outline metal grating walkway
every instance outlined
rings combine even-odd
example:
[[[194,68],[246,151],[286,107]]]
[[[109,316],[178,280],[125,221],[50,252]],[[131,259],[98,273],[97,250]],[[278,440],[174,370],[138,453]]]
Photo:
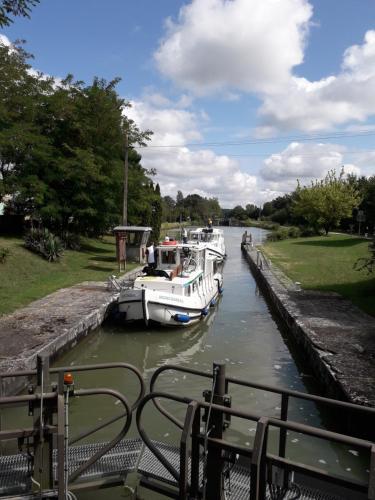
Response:
[[[80,481],[109,477],[125,478],[127,473],[137,469],[141,475],[176,486],[175,480],[149,449],[145,447],[140,439],[126,439],[121,441],[111,450],[85,472],[81,476]],[[28,472],[29,459],[26,455],[18,454],[16,455],[0,457],[0,495],[26,494],[31,491],[31,481]],[[230,481],[226,480],[226,489],[231,491],[231,500],[249,500],[250,482],[249,468],[242,465],[235,464],[230,470]],[[305,486],[296,486],[285,495],[284,500],[291,500],[295,498],[302,500],[342,500],[350,497],[336,495]],[[107,443],[99,443],[69,447],[69,471],[72,472]],[[179,470],[179,448],[160,442],[154,442],[154,444],[175,468]],[[203,465],[201,461],[200,475],[202,479]],[[270,499],[269,493],[266,498]],[[56,473],[56,462],[54,468]],[[300,491],[300,496],[296,496]]]
[[[250,490],[250,479],[249,468],[242,465],[235,464],[230,471],[230,480],[227,481],[225,486],[230,495],[231,500],[249,500]],[[138,472],[144,476],[165,482],[171,485],[178,486],[172,476],[162,464],[158,460],[148,448],[145,448],[140,459],[138,467]],[[296,498],[300,500],[343,500],[349,498],[326,493],[317,489],[299,485],[295,485],[284,497],[283,500],[292,500]],[[163,443],[154,441],[153,443],[172,465],[175,469],[179,470],[179,448]],[[203,461],[201,461],[200,468],[200,481],[202,480],[203,472]],[[267,499],[272,499],[268,491]]]
[[[99,460],[80,476],[80,481],[95,479],[111,476],[124,477],[127,473],[135,470],[137,462],[141,452],[143,444],[141,440],[137,439],[126,439],[121,441]],[[30,461],[26,454],[18,454],[9,456],[0,456],[0,495],[8,495],[27,492],[31,491],[31,480],[28,472],[28,468]],[[69,447],[69,473],[71,473],[103,447],[106,443],[100,443],[75,446]],[[56,463],[56,454],[54,451],[54,472],[56,477],[57,464]]]

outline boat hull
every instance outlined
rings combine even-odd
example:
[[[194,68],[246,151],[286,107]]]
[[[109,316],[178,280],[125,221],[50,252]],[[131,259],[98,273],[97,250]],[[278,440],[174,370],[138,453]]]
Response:
[[[215,304],[222,289],[222,277],[217,277],[214,281],[215,285],[203,296],[190,301],[184,300],[184,297],[166,293],[158,293],[152,290],[135,288],[121,291],[118,301],[118,306],[119,312],[123,314],[126,321],[143,321],[147,324],[153,322],[168,326],[180,326],[184,327],[192,325],[203,319],[209,312],[210,307]]]

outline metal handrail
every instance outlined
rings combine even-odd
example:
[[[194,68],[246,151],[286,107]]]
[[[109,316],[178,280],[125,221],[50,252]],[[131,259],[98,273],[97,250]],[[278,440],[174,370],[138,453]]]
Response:
[[[288,389],[282,389],[270,385],[251,382],[234,377],[230,377],[226,376],[226,382],[232,384],[274,393],[283,396],[292,397],[330,406],[350,410],[366,413],[375,417],[375,408],[359,405],[356,404],[316,395]],[[170,370],[174,370],[207,378],[212,379],[213,375],[210,373],[177,365],[170,364],[159,367],[152,376],[150,382],[150,392],[154,391],[155,384],[157,379],[162,372]],[[183,424],[166,410],[159,403],[155,401],[155,405],[161,413],[181,428],[182,428]]]
[[[119,368],[127,369],[133,372],[138,378],[140,385],[140,391],[136,400],[132,406],[132,411],[136,408],[146,391],[146,387],[141,372],[134,366],[130,364],[121,362],[110,362],[112,363],[93,364],[87,365],[67,366],[51,368],[49,369],[49,373],[54,374],[58,374],[62,372],[79,372],[104,369]],[[5,378],[36,376],[38,370],[34,369],[35,370],[26,370],[11,372],[0,372],[0,383]]]
[[[170,364],[172,365],[164,365],[158,368],[153,374],[150,380],[150,393],[153,393],[155,384],[158,377],[163,371],[172,370],[178,371],[204,377],[206,378],[213,379],[213,374],[204,372],[194,369]],[[185,424],[175,417],[162,406],[158,401],[153,399],[153,403],[158,410],[167,418],[178,427],[182,430]]]
[[[233,377],[226,377],[226,386],[228,391],[229,384],[232,384],[279,394],[281,397],[280,420],[285,421],[288,419],[289,403],[289,397],[310,401],[330,407],[359,412],[375,417],[375,408],[358,405],[325,397],[288,389],[282,389],[269,385],[251,382]],[[163,371],[173,370],[200,376],[207,378],[212,379],[214,375],[202,371],[177,365],[163,365],[154,372],[150,381],[150,392],[154,391],[157,378]],[[159,401],[153,399],[153,404],[164,416],[181,429],[183,429],[183,422],[178,419],[164,408]],[[280,429],[279,450],[279,455],[285,458],[287,441],[287,434],[285,429]]]
[[[121,362],[113,362],[108,363],[85,365],[69,366],[50,368],[49,372],[52,374],[58,374],[66,372],[78,372],[107,369],[120,368],[132,371],[136,376],[140,384],[140,390],[136,400],[131,407],[132,413],[136,408],[146,392],[146,387],[141,373],[137,368],[130,364]],[[126,416],[126,412],[124,412],[103,422],[100,424],[76,436],[69,441],[69,445],[76,443],[81,440],[110,425]],[[29,377],[37,374],[37,370],[28,370],[24,371],[18,371],[14,372],[0,373],[0,385],[3,378],[20,377],[25,376]]]
[[[125,396],[119,392],[111,389],[103,388],[96,389],[83,389],[75,390],[74,396],[86,396],[103,394],[114,397],[122,403],[126,411],[115,419],[126,417],[124,424],[121,430],[113,439],[75,470],[69,477],[69,482],[73,482],[85,471],[96,462],[111,449],[125,436],[129,429],[132,421],[132,410]],[[41,401],[41,395],[37,393],[33,394],[4,397],[0,398],[0,406],[19,405],[26,404],[35,401]],[[0,431],[0,440],[5,439],[25,438],[37,435],[40,431],[39,429],[29,428],[23,429],[16,429]],[[60,395],[58,392],[43,393],[43,401],[58,399]],[[51,433],[58,432],[57,426],[51,425],[46,425],[42,428]]]
[[[111,449],[125,436],[129,429],[132,421],[132,411],[127,401],[126,397],[117,391],[105,388],[100,388],[98,389],[83,389],[75,391],[75,395],[82,396],[96,395],[101,394],[113,396],[122,403],[126,411],[126,420],[120,432],[108,443],[100,450],[84,463],[69,476],[69,482],[73,482],[85,471],[96,462]]]
[[[178,483],[180,478],[179,473],[162,454],[152,442],[146,433],[141,422],[141,418],[143,409],[148,401],[153,400],[158,397],[163,397],[181,403],[189,404],[193,401],[190,398],[182,397],[159,392],[160,393],[151,393],[145,396],[138,406],[136,414],[136,422],[139,434],[143,441],[150,450],[163,465],[174,478]]]
[[[149,449],[171,474],[179,484],[180,490],[186,487],[186,474],[183,475],[185,485],[180,484],[181,475],[166,459],[148,437],[141,423],[142,411],[148,401],[162,398],[190,405],[194,402],[194,411],[187,412],[183,429],[183,436],[191,434],[192,424],[196,411],[202,408],[220,411],[228,415],[258,422],[254,442],[258,441],[261,445],[255,446],[252,450],[239,445],[235,445],[223,439],[217,439],[205,436],[200,433],[198,437],[201,443],[205,438],[211,444],[252,458],[252,467],[258,477],[257,468],[264,459],[275,462],[291,469],[298,469],[308,475],[318,477],[323,480],[332,479],[338,484],[351,488],[358,488],[362,491],[367,491],[370,499],[375,498],[375,449],[375,444],[369,441],[349,436],[291,421],[283,421],[276,418],[269,418],[253,413],[204,402],[198,402],[189,398],[161,392],[147,394],[140,404],[137,410],[137,425],[141,438]],[[352,445],[371,451],[371,462],[369,483],[350,480],[338,475],[328,475],[326,471],[315,467],[303,466],[296,462],[264,452],[267,441],[264,437],[271,425],[283,429],[297,432],[319,438],[347,445]],[[186,453],[186,449],[182,450]]]
[[[252,459],[253,475],[253,481],[256,485],[257,491],[259,498],[266,498],[266,489],[265,470],[263,457],[275,465],[301,472],[305,474],[324,480],[329,480],[334,483],[346,487],[353,488],[366,493],[369,500],[375,500],[375,446],[372,442],[321,429],[290,421],[285,422],[274,418],[262,417],[258,422],[256,433],[254,440],[254,451]],[[330,475],[327,471],[311,466],[302,465],[297,462],[267,453],[267,445],[268,431],[271,426],[308,435],[346,445],[353,445],[370,451],[370,474],[368,482],[365,482],[346,478],[339,475]],[[257,440],[260,446],[256,447]]]
[[[42,401],[40,394],[26,394],[28,395],[23,395],[3,397],[0,398],[0,407],[7,407],[15,405],[20,405],[32,402]],[[21,428],[23,429],[0,430],[0,441],[7,439],[13,439],[23,437],[25,438],[33,436],[39,433],[41,431],[39,429],[35,430],[35,428]],[[58,393],[56,392],[50,392],[46,393],[43,393],[43,401],[57,399]],[[57,427],[49,425],[44,425],[44,429],[50,432],[56,432]]]

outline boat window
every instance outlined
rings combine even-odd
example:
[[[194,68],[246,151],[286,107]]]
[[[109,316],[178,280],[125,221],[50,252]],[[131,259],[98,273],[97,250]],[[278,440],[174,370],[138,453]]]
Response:
[[[190,296],[191,294],[191,289],[190,284],[189,286],[185,288],[185,294],[186,296]]]
[[[203,280],[201,275],[199,278],[199,286],[201,286]]]
[[[192,285],[192,291],[194,292],[196,289],[196,283],[195,281]]]
[[[171,250],[167,251],[164,251],[162,252],[161,261],[162,264],[175,264],[176,262],[176,256],[175,251]]]

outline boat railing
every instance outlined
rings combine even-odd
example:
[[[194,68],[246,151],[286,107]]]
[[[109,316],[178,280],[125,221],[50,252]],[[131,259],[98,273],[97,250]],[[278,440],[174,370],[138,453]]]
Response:
[[[142,271],[143,270],[139,269],[131,273],[127,273],[124,277],[117,277],[114,275],[107,277],[107,289],[110,291],[114,291],[119,292],[124,289],[128,289],[133,287],[134,282],[137,277],[142,276]]]

